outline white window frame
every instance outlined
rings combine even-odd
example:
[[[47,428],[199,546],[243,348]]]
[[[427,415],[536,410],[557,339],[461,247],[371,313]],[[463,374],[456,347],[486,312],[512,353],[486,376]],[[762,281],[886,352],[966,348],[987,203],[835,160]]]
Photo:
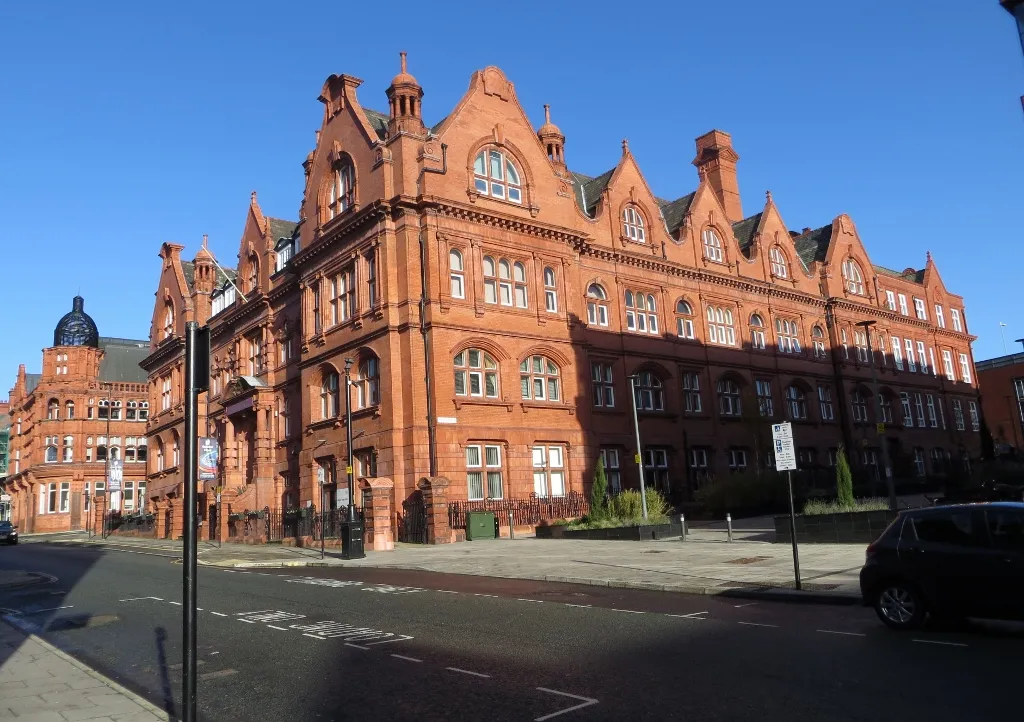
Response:
[[[899,310],[901,314],[905,316],[909,316],[908,304],[906,295],[901,293],[902,294],[898,294],[899,304]]]
[[[965,431],[965,426],[962,405],[960,399],[953,399],[952,402],[956,429],[959,431]]]
[[[759,416],[770,418],[774,416],[774,408],[771,381],[767,379],[755,379],[755,391],[758,404]]]
[[[467,490],[467,498],[471,501],[478,501],[486,499],[503,499],[503,468],[501,462],[501,456],[502,450],[500,445],[492,444],[471,444],[466,446]],[[481,491],[479,496],[474,496],[468,479],[471,473],[476,473],[480,475],[480,487]],[[496,496],[491,494],[492,489],[491,484],[492,474],[496,474],[500,494]],[[491,464],[487,457],[488,450],[493,450],[497,459],[497,463]],[[477,462],[473,464],[470,457],[473,449],[476,449]]]
[[[534,445],[532,450],[534,493],[541,498],[550,498],[566,496],[565,482],[566,474],[565,447],[560,445]]]
[[[823,358],[827,355],[824,337],[824,333],[820,326],[816,325],[812,327],[812,340],[814,351],[814,356],[817,358]]]
[[[916,372],[917,370],[914,352],[914,343],[912,339],[906,338],[904,341],[904,346],[906,353],[907,368],[911,372]]]
[[[960,311],[952,307],[950,311],[953,330],[959,332],[963,332],[963,325]]]
[[[718,263],[724,263],[724,255],[722,243],[714,229],[709,227],[702,232],[702,241],[704,249],[704,257],[708,260]]]
[[[913,412],[910,395],[908,392],[900,392],[900,396],[903,415],[903,427],[910,428],[914,426]]]
[[[770,249],[770,264],[771,274],[778,278],[785,279],[789,278],[788,269],[788,262],[785,255],[777,244]]]
[[[698,372],[694,371],[683,371],[681,383],[683,392],[684,410],[688,413],[701,413],[702,409],[702,404],[700,388],[700,377]]]
[[[886,290],[886,305],[889,311],[896,311],[896,300],[895,293],[890,290]]]
[[[614,447],[602,447],[600,450],[601,457],[604,463],[605,472],[609,493],[613,495],[618,493],[622,490],[621,483],[621,473],[619,449]]]
[[[500,369],[496,360],[488,353],[482,349],[470,348],[456,354],[453,360],[454,374],[454,390],[456,396],[463,396],[495,399],[500,398]],[[475,366],[472,362],[475,353],[478,362]],[[493,382],[493,394],[490,382]],[[459,389],[461,379],[462,390]]]
[[[865,286],[863,278],[863,274],[858,263],[852,258],[847,258],[842,265],[842,274],[844,281],[844,286],[849,293],[863,296],[865,293]]]
[[[457,299],[465,299],[465,264],[464,257],[460,249],[449,249],[450,293],[451,297]]]
[[[719,345],[728,346],[735,346],[735,329],[733,321],[733,311],[729,308],[708,305],[707,309],[708,329],[708,342]]]
[[[766,339],[763,318],[756,313],[751,315],[749,323],[750,329],[751,347],[756,350],[765,350],[766,346]]]
[[[692,340],[695,339],[695,331],[694,327],[692,306],[685,299],[681,299],[676,302],[677,330],[677,335],[681,338]]]
[[[717,384],[716,388],[719,399],[719,411],[721,416],[738,417],[742,414],[742,400],[740,390],[738,384],[731,379],[720,379]]]
[[[970,384],[972,380],[970,368],[970,363],[967,354],[963,353],[959,353],[959,357],[961,373],[961,378],[965,383]]]
[[[643,216],[634,205],[630,204],[624,208],[622,213],[623,231],[623,235],[627,238],[638,243],[645,243],[645,229]]]
[[[801,349],[799,339],[799,330],[797,321],[784,318],[776,317],[775,324],[777,348],[780,353],[795,354],[801,354]]]
[[[916,343],[921,373],[926,374],[929,372],[928,361],[924,342],[918,341]]]
[[[934,306],[936,320],[938,327],[943,329],[947,327],[946,326],[944,317],[944,313],[942,305],[936,303]]]
[[[891,338],[891,353],[896,370],[904,370],[904,366],[903,362],[902,353],[901,341],[899,337],[893,336]]]
[[[808,417],[808,411],[806,399],[806,394],[796,386],[791,384],[785,389],[785,398],[789,416],[793,420],[806,420]]]
[[[925,397],[928,421],[930,427],[934,428],[938,428],[938,419],[935,404],[935,400],[933,394],[926,394]]]
[[[482,149],[475,158],[474,165],[474,189],[482,195],[517,204],[522,206],[525,187],[521,180],[521,175],[511,156],[502,151],[492,147]],[[498,165],[494,165],[496,160]]]
[[[592,396],[593,406],[600,408],[615,408],[614,376],[612,362],[591,362]]]
[[[925,300],[917,297],[913,297],[916,317],[921,320],[928,320],[927,310]]]
[[[588,286],[587,293],[587,303],[588,323],[592,325],[596,325],[604,327],[608,326],[607,294],[601,284],[593,283]]]
[[[545,310],[550,313],[558,313],[557,288],[557,277],[552,267],[545,267],[543,270],[543,278],[545,298]]]
[[[921,428],[927,427],[924,410],[923,398],[921,392],[914,392],[914,404],[917,414],[917,426]]]
[[[971,399],[968,403],[968,408],[971,421],[972,431],[976,432],[980,430],[980,420],[978,407],[976,402]]]
[[[834,420],[834,409],[832,401],[831,388],[823,385],[818,385],[817,392],[819,403],[820,416],[822,421],[829,421]]]

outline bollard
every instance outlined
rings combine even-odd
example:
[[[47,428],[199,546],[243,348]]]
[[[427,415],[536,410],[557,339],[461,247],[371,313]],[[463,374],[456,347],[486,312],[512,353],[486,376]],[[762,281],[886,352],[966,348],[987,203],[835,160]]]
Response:
[[[680,514],[681,537],[681,541],[685,542],[686,530],[685,519],[684,514]]]
[[[513,512],[510,510],[508,510],[508,519],[510,535],[510,541],[515,539],[514,533],[513,518]]]
[[[731,513],[727,513],[726,518],[727,523],[728,541],[731,542],[733,541],[733,533],[732,526]]]

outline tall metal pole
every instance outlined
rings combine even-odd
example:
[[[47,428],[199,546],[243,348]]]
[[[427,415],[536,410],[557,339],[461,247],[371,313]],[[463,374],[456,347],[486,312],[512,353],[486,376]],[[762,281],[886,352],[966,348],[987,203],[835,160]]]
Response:
[[[197,643],[197,501],[196,489],[198,470],[198,393],[208,384],[209,340],[208,330],[201,331],[197,322],[187,322],[185,326],[184,393],[184,520],[183,609],[183,649],[185,660],[183,675],[182,718],[186,722],[195,722],[197,702],[196,689]]]
[[[353,441],[353,436],[351,406],[351,382],[350,373],[354,360],[348,357],[345,362],[346,409],[347,455],[346,469],[349,499],[347,513],[348,522],[356,522],[356,508],[354,504],[354,496]]]
[[[883,424],[883,411],[879,391],[871,341],[871,328],[876,322],[872,320],[859,322],[855,325],[864,328],[868,346],[869,358],[869,364],[872,382],[872,392],[875,398],[876,422],[876,433],[882,448],[883,464],[889,500],[889,509],[894,512],[898,510],[898,502],[896,496],[887,438],[884,434],[884,430],[880,433],[878,424]]]
[[[635,458],[638,467],[642,505],[643,518],[646,522],[648,519],[648,509],[646,501],[646,494],[643,468],[642,451],[640,432],[638,421],[636,398],[636,387],[637,377],[634,375],[629,376],[631,386],[631,390],[633,417],[637,452]]]
[[[789,504],[790,530],[794,563],[795,585],[795,590],[801,590],[802,586],[800,571],[798,547],[796,536],[795,515],[792,485],[792,471],[787,471],[788,502]]]

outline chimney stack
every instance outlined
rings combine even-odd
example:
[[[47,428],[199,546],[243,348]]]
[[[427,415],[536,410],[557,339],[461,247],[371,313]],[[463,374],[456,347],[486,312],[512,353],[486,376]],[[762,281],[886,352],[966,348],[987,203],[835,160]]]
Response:
[[[734,223],[744,219],[738,186],[736,166],[739,157],[732,147],[730,134],[715,129],[696,139],[697,156],[692,163],[698,168],[700,176],[705,178],[722,205],[730,222]]]

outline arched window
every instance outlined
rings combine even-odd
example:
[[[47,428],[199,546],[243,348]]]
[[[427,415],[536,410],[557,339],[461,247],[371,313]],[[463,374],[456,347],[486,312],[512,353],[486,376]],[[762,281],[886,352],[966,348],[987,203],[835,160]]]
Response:
[[[450,280],[450,293],[453,298],[463,299],[465,297],[464,284],[464,263],[462,253],[456,249],[452,249],[449,254]]]
[[[545,356],[535,355],[525,359],[520,363],[521,381],[521,394],[523,399],[559,401],[561,397],[560,390],[559,368],[556,364]]]
[[[526,270],[525,265],[521,262],[515,262],[513,266],[514,282],[514,292],[515,306],[519,308],[528,308],[528,300],[526,280]]]
[[[722,244],[714,229],[708,227],[702,234],[705,256],[709,260],[717,262],[723,262],[724,258]]]
[[[640,292],[635,292],[627,290],[625,294],[626,320],[628,330],[643,333],[658,334],[658,324],[655,299],[653,295]]]
[[[735,332],[732,309],[708,306],[707,310],[708,328],[708,340],[712,343],[722,345],[735,346]]]
[[[851,392],[851,405],[853,420],[855,422],[867,423],[868,419],[868,414],[866,396],[859,390],[856,389]]]
[[[339,374],[335,371],[331,370],[325,374],[321,387],[321,415],[322,419],[328,419],[336,417],[339,412]]]
[[[341,215],[353,205],[354,199],[354,173],[351,163],[343,162],[334,168],[328,189],[327,206],[327,220],[331,220]]]
[[[75,405],[73,401],[70,400],[65,403],[65,418],[70,420],[75,418]]]
[[[608,326],[608,314],[606,302],[607,296],[602,286],[595,283],[589,285],[587,292],[587,301],[588,323],[601,326]]]
[[[172,336],[174,332],[174,310],[173,305],[169,300],[165,305],[165,310],[163,324],[163,338],[168,338]]]
[[[248,267],[248,273],[247,286],[246,290],[251,294],[257,290],[259,283],[259,260],[255,253],[249,256]]]
[[[59,411],[60,407],[59,403],[57,399],[50,399],[48,403],[47,412],[47,420],[55,420],[59,419]]]
[[[514,306],[525,309],[528,305],[525,264],[518,261],[513,263],[504,258],[499,258],[496,265],[494,258],[486,255],[483,259],[483,267],[485,298],[485,302],[491,304],[499,303],[504,306]]]
[[[777,246],[773,246],[770,251],[770,266],[772,275],[782,279],[788,278],[788,263],[781,249]]]
[[[677,334],[680,338],[691,339],[695,338],[692,306],[686,301],[682,299],[677,301],[676,308]]]
[[[737,416],[741,415],[742,409],[741,399],[739,386],[734,380],[726,378],[719,381],[717,385],[720,407],[720,414],[724,416]]]
[[[73,453],[74,441],[73,436],[69,435],[63,436],[63,452],[62,459],[64,463],[69,463],[73,462]]]
[[[624,236],[634,241],[641,243],[645,243],[645,233],[643,217],[634,205],[627,205],[622,211],[623,231]]]
[[[847,291],[852,294],[860,295],[864,295],[865,291],[862,272],[856,261],[852,258],[847,258],[842,265],[842,274]]]
[[[503,152],[493,149],[483,149],[477,155],[474,164],[474,183],[476,190],[482,194],[520,204],[522,203],[522,184],[520,180],[520,175],[513,161]]]
[[[356,388],[356,406],[360,409],[376,406],[380,403],[379,386],[379,359],[375,356],[371,356],[364,359],[359,365],[357,378],[354,384]]]
[[[794,420],[802,420],[807,418],[807,408],[806,397],[803,391],[795,385],[791,385],[786,388],[785,395],[790,418]]]
[[[632,381],[637,409],[645,411],[664,411],[664,395],[662,381],[650,371],[640,371]]]
[[[764,323],[760,315],[755,313],[750,318],[751,345],[753,349],[765,350],[765,340]]]
[[[815,357],[820,358],[824,357],[826,353],[825,348],[824,332],[820,326],[816,325],[812,329],[812,341],[814,349],[814,353]]]
[[[498,374],[498,366],[494,359],[487,353],[478,349],[468,349],[456,355],[453,361],[455,394],[460,396],[499,398]]]
[[[800,354],[801,350],[799,339],[799,333],[798,324],[796,320],[780,318],[776,318],[776,338],[778,350],[782,353]]]
[[[162,439],[158,436],[156,439],[156,471],[162,471],[165,465],[164,450],[164,445]]]
[[[57,437],[46,437],[47,444],[45,448],[45,463],[56,463],[58,459],[58,451],[56,443]]]
[[[176,431],[172,431],[172,466],[177,467],[180,462],[180,454],[179,437]]]
[[[546,311],[553,313],[557,313],[558,309],[557,296],[557,287],[555,271],[550,267],[545,267],[543,271],[545,298],[545,305]]]

